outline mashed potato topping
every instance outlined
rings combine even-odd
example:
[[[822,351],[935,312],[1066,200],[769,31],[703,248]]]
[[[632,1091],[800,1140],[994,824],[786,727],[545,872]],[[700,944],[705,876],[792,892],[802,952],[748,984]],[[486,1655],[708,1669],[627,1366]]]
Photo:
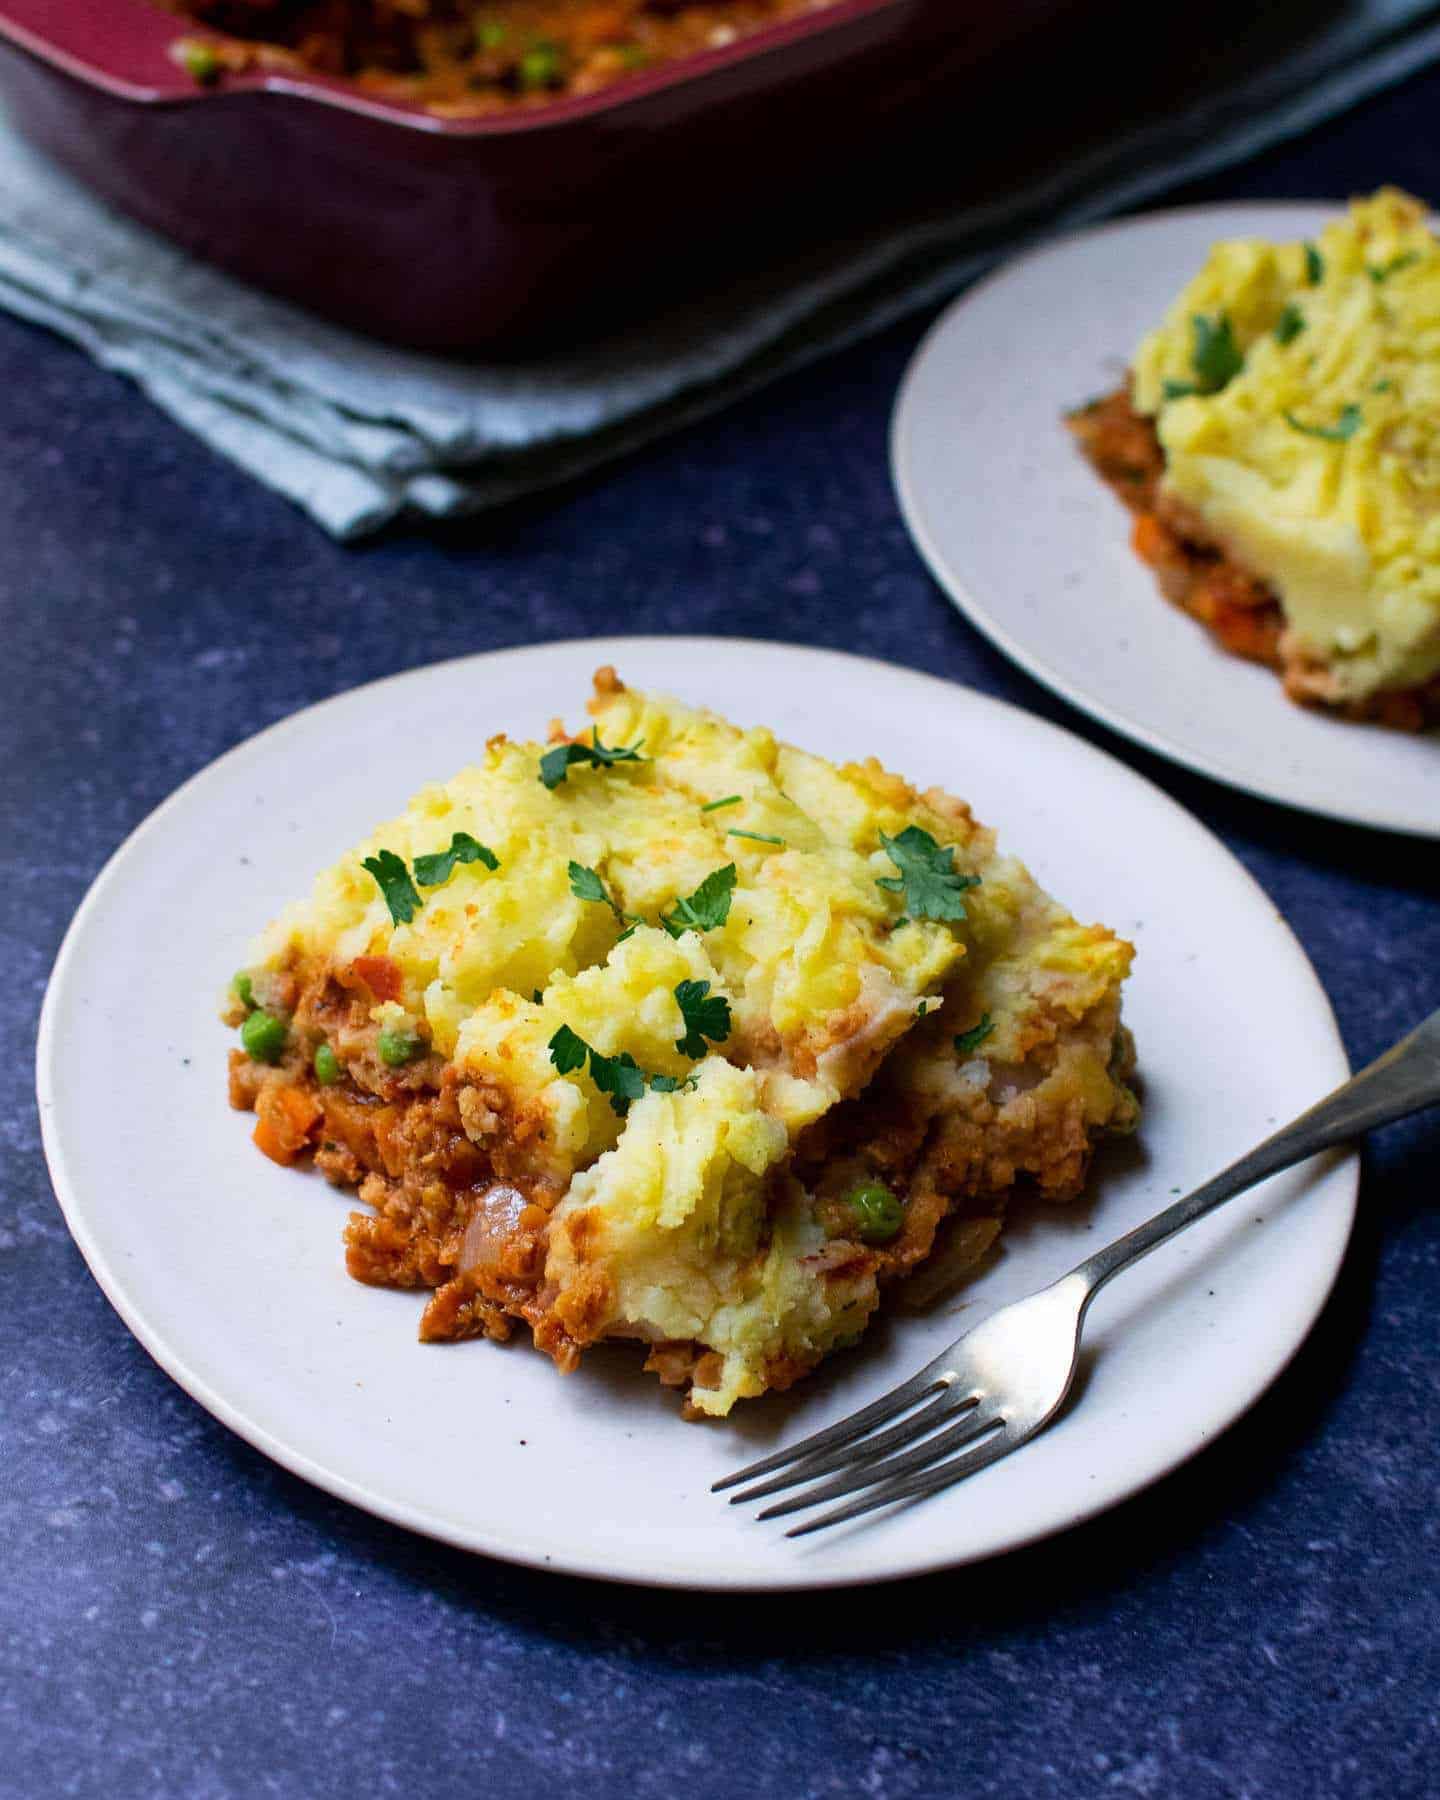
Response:
[[[505,1335],[520,1318],[564,1368],[602,1337],[641,1338],[663,1380],[689,1385],[692,1410],[724,1414],[737,1398],[785,1385],[863,1327],[885,1276],[925,1259],[944,1216],[967,1199],[993,1217],[1022,1171],[1059,1196],[1078,1191],[1095,1135],[1132,1122],[1117,1004],[1131,951],[1101,927],[1078,927],[952,798],[918,792],[874,763],[839,766],[676,702],[633,692],[602,670],[589,734],[545,746],[492,739],[481,763],[434,787],[341,860],[267,930],[226,1009],[245,1037],[232,1062],[232,1098],[258,1111],[257,1142],[282,1163],[307,1153],[373,1209],[351,1217],[348,1264],[361,1279],[433,1287],[424,1336]],[[867,1213],[850,1191],[878,1181],[894,1218]]]
[[[1336,704],[1425,683],[1440,670],[1440,248],[1419,202],[1386,188],[1328,227],[1314,244],[1222,241],[1133,358],[1134,410],[1154,420],[1165,458],[1164,491],[1190,509],[1212,539],[1279,598],[1292,641],[1281,653],[1324,670],[1318,697]]]

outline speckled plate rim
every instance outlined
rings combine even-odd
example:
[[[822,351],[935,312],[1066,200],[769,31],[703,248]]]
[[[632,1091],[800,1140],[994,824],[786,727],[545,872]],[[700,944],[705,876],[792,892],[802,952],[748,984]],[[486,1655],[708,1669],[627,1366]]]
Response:
[[[338,1473],[268,1427],[196,1369],[130,1295],[123,1273],[73,1176],[56,1105],[64,1046],[56,1029],[62,997],[82,961],[87,932],[101,909],[123,896],[130,860],[165,834],[179,807],[222,772],[233,772],[258,752],[301,736],[342,706],[413,687],[439,671],[469,666],[479,677],[534,659],[579,652],[593,665],[642,653],[678,663],[686,657],[751,655],[786,659],[837,679],[863,671],[899,689],[975,709],[999,728],[1008,723],[1065,747],[1065,755],[1092,759],[1211,855],[1226,880],[1249,892],[1255,909],[1277,932],[1269,950],[1282,956],[1308,1016],[1311,1044],[1337,1084],[1348,1075],[1348,1063],[1325,991],[1291,929],[1247,871],[1191,814],[1124,764],[1056,727],[997,700],[933,676],[845,653],[756,640],[636,637],[555,642],[451,659],[352,688],[291,715],[236,746],[186,781],[127,837],[102,868],[74,916],[56,959],[42,1007],[37,1044],[37,1093],[45,1155],[65,1221],[92,1274],[126,1326],[159,1366],[213,1416],[271,1460],[314,1486],[392,1523],[453,1546],[531,1567],[628,1584],[705,1591],[795,1591],[835,1588],[915,1576],[1003,1554],[1077,1525],[1149,1486],[1197,1453],[1253,1404],[1290,1362],[1328,1299],[1348,1245],[1358,1191],[1359,1161],[1355,1155],[1333,1158],[1317,1173],[1309,1200],[1322,1209],[1328,1253],[1290,1296],[1291,1318],[1283,1350],[1248,1371],[1242,1386],[1223,1396],[1176,1453],[1120,1468],[1041,1528],[1002,1531],[969,1552],[942,1544],[929,1555],[879,1559],[861,1570],[787,1566],[761,1576],[698,1574],[690,1564],[646,1557],[645,1566],[617,1566],[615,1559],[559,1545],[552,1536],[458,1524],[440,1508],[399,1503],[376,1486]],[[908,1374],[918,1352],[885,1374],[886,1383]],[[721,1505],[697,1494],[692,1503]]]
[[[1027,673],[1088,715],[1165,758],[1253,796],[1311,814],[1411,836],[1440,837],[1440,808],[1426,817],[1388,804],[1383,781],[1376,786],[1374,802],[1362,807],[1335,804],[1314,784],[1274,778],[1270,761],[1226,757],[1221,737],[1204,749],[1178,741],[1161,723],[1099,697],[1080,675],[1054,661],[1043,643],[1006,623],[1003,596],[967,580],[923,491],[922,468],[912,447],[919,410],[934,404],[940,384],[936,371],[947,338],[973,302],[989,299],[1018,276],[1081,244],[1123,241],[1159,224],[1184,223],[1207,241],[1225,236],[1237,220],[1274,222],[1258,228],[1269,234],[1312,234],[1346,210],[1342,201],[1241,201],[1153,210],[1056,236],[1012,259],[978,281],[941,313],[919,343],[900,382],[891,416],[889,450],[892,479],[904,524],[931,574],[959,612]],[[1296,718],[1319,719],[1286,701],[1273,674],[1262,672],[1273,688],[1275,738],[1279,741]],[[1084,394],[1054,391],[1055,455],[1073,459],[1076,454],[1062,431],[1062,417]],[[1201,625],[1183,619],[1197,657],[1211,648]],[[1093,473],[1096,517],[1116,506]],[[1322,721],[1357,745],[1368,728]],[[1122,360],[1129,348],[1121,333],[1103,352]],[[1156,606],[1164,605],[1150,573],[1136,565]],[[1160,311],[1168,304],[1182,276],[1170,270]],[[1240,659],[1228,658],[1239,680],[1259,673]],[[1440,789],[1440,733],[1434,736],[1435,780]],[[1122,535],[1126,529],[1118,509],[1111,524]]]

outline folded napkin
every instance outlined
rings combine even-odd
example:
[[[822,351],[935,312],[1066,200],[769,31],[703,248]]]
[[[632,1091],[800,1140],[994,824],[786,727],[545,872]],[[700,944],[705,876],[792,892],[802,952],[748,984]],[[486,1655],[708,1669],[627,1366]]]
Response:
[[[949,293],[1027,239],[1122,209],[1180,181],[1213,172],[1303,130],[1440,56],[1440,23],[1432,0],[1351,0],[1211,93],[1107,142],[1089,145],[1051,173],[985,205],[913,216],[882,231],[804,253],[606,340],[521,364],[461,363],[388,347],[343,330],[238,283],[112,212],[27,147],[0,118],[0,305],[71,338],[101,363],[134,379],[157,404],[243,468],[302,506],[336,538],[355,539],[402,515],[446,517],[493,507],[578,474]]]

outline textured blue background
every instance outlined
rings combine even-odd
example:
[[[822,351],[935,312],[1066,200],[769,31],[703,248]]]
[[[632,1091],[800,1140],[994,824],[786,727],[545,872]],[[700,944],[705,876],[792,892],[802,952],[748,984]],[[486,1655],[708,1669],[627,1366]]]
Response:
[[[31,1085],[34,1013],[69,914],[108,852],[178,782],[255,729],[313,700],[395,669],[466,651],[615,629],[735,632],[834,645],[945,673],[1055,718],[1140,765],[1222,834],[1293,922],[1332,995],[1352,1058],[1367,1059],[1440,999],[1440,858],[1435,847],[1304,819],[1182,775],[1090,725],[1011,668],[951,612],[905,540],[885,471],[888,407],[920,322],[799,376],[580,488],[481,528],[344,550],[183,436],[128,389],[43,334],[0,319],[0,580],[5,970],[0,1106],[0,1429],[0,1794],[198,1797],[577,1793],[630,1800],[765,1796],[1416,1796],[1437,1791],[1436,1411],[1440,1396],[1440,1119],[1391,1128],[1368,1150],[1359,1228],[1333,1300],[1293,1367],[1241,1423],[1180,1473],[1098,1522],[1001,1563],[886,1589],[781,1601],[649,1594],[529,1573],[452,1553],[370,1520],[280,1472],[214,1422],[152,1366],[97,1291],[64,1230],[42,1165]],[[1393,179],[1440,199],[1440,72],[1186,198],[1331,196]],[[1264,1017],[1237,1017],[1235,1034],[1264,1034]]]

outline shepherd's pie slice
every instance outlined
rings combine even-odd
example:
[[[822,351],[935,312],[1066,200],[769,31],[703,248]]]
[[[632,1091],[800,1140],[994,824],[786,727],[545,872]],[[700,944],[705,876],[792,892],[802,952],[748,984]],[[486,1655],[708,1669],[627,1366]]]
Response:
[[[1313,241],[1222,240],[1134,353],[1127,386],[1072,415],[1071,427],[1090,461],[1135,515],[1134,549],[1154,568],[1164,593],[1202,621],[1228,650],[1278,669],[1290,698],[1350,718],[1415,729],[1440,720],[1440,245],[1422,203],[1390,187],[1354,203]]]
[[[1062,1198],[1079,1191],[1095,1138],[1133,1122],[1117,1010],[1130,949],[1101,927],[1077,927],[951,798],[918,792],[874,763],[839,766],[676,702],[633,692],[601,670],[588,733],[542,746],[492,738],[481,763],[417,795],[407,810],[338,862],[264,933],[225,1006],[242,1039],[231,1059],[231,1101],[257,1111],[256,1143],[282,1164],[305,1156],[366,1203],[347,1228],[348,1269],[364,1282],[433,1288],[422,1337],[507,1336],[518,1318],[564,1370],[601,1338],[640,1338],[662,1379],[688,1387],[692,1410],[724,1414],[737,1398],[787,1384],[865,1326],[883,1277],[921,1261],[953,1207],[994,1221],[1011,1186],[1028,1175]],[[891,1120],[902,1113],[914,1146],[900,1155]],[[982,1002],[989,1051],[970,1053]],[[1021,1130],[1005,1084],[1026,1095]]]

